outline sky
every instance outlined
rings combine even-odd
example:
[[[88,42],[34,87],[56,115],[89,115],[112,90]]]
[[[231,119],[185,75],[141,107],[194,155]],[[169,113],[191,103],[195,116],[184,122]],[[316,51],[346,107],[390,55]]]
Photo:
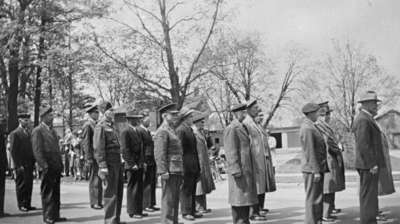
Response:
[[[246,3],[239,3],[240,6],[235,10],[235,19],[232,20],[232,24],[241,30],[255,31],[260,32],[267,45],[280,49],[289,43],[293,43],[298,44],[311,52],[317,56],[321,55],[332,50],[331,40],[336,39],[342,41],[348,40],[362,44],[365,51],[377,57],[379,62],[389,74],[393,75],[400,76],[400,0],[246,0]]]

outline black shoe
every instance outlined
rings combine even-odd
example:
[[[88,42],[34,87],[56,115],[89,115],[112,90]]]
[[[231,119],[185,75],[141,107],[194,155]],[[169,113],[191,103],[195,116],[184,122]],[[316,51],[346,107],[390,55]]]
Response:
[[[129,217],[135,219],[142,219],[143,217],[143,215],[139,214],[129,214]]]
[[[340,209],[333,209],[332,212],[332,214],[336,214],[341,213],[342,210]]]
[[[33,210],[37,210],[37,208],[33,206],[28,206],[28,208],[27,206],[28,210],[31,210],[29,211]]]
[[[54,224],[55,222],[55,220],[49,219],[45,219],[44,222],[44,224]]]
[[[103,206],[99,205],[95,204],[97,205],[92,205],[90,206],[92,209],[99,210],[103,208]]]
[[[191,221],[195,220],[195,219],[192,215],[188,214],[189,215],[182,215],[182,218],[186,220]]]
[[[258,214],[254,215],[253,214],[250,218],[250,220],[255,221],[265,221],[268,219],[266,217]]]
[[[149,207],[150,208],[145,208],[144,211],[149,212],[155,212],[155,210],[153,208]]]
[[[29,210],[29,208],[22,206],[18,208],[20,209],[19,210],[23,212],[28,212]]]
[[[322,220],[324,222],[335,222],[335,219],[331,217],[323,217]]]
[[[56,222],[63,222],[67,221],[67,218],[63,217],[59,217],[54,220]]]
[[[267,213],[271,210],[264,208],[266,209],[262,209],[260,210],[264,212]]]
[[[160,208],[153,206],[149,208],[153,209],[155,211],[159,211],[160,209]]]
[[[212,210],[211,209],[207,209],[205,210],[200,210],[197,212],[204,214],[211,213]]]
[[[378,215],[376,218],[377,221],[387,221],[387,218],[383,215]]]
[[[203,214],[201,213],[195,213],[194,216],[194,218],[199,218],[203,217]]]

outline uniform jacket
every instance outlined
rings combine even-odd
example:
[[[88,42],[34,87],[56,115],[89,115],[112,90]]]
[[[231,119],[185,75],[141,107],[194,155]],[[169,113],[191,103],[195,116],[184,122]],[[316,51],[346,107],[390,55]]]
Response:
[[[325,121],[319,120],[316,124],[317,129],[323,134],[326,143],[327,157],[327,163],[329,172],[324,174],[324,194],[332,193],[344,190],[345,188],[344,162],[342,152],[338,145],[338,141],[332,128]]]
[[[137,129],[140,134],[141,135],[144,147],[144,154],[146,158],[146,162],[148,166],[150,166],[155,165],[154,154],[154,143],[153,138],[149,130],[148,129],[141,126],[137,127]]]
[[[27,129],[25,130],[20,126],[10,133],[10,148],[11,154],[16,168],[17,167],[26,166],[31,167],[34,165],[35,161],[33,153],[31,138],[31,136]]]
[[[94,157],[100,168],[106,168],[110,164],[117,164],[121,163],[121,157],[120,146],[117,133],[114,128],[111,122],[104,119],[99,122],[96,126],[94,130],[93,143],[94,153]]]
[[[266,184],[268,179],[267,170],[266,154],[265,147],[266,149],[264,138],[262,131],[257,124],[256,124],[251,116],[247,115],[243,122],[247,129],[250,136],[251,141],[250,145],[254,163],[253,165],[254,173],[256,177],[257,194],[263,194],[266,192],[267,184]]]
[[[155,157],[157,168],[157,173],[160,174],[170,173],[177,174],[183,174],[183,152],[181,143],[174,130],[165,122],[158,128],[158,129],[155,135],[154,140],[154,149]]]
[[[84,124],[82,128],[82,137],[81,146],[85,156],[85,160],[88,161],[94,161],[94,157],[93,142],[94,129],[96,125],[96,122],[92,119],[88,119]]]
[[[136,165],[139,167],[143,167],[144,159],[144,151],[142,137],[137,128],[130,125],[129,125],[121,131],[120,139],[121,145],[122,156],[125,162],[125,169],[129,169]]]
[[[57,134],[54,130],[48,128],[45,124],[42,123],[33,129],[31,139],[32,137],[32,146],[34,155],[37,162],[41,168],[46,169],[46,168],[54,170],[61,173],[63,167]]]
[[[382,138],[380,129],[371,115],[362,110],[356,117],[354,121],[352,129],[355,136],[355,144],[356,142],[355,151],[355,168],[360,169],[370,169],[376,165],[380,168],[386,167],[385,166],[384,158],[382,150]]]
[[[300,130],[300,140],[303,152],[302,163],[302,172],[309,173],[323,173],[328,172],[326,157],[327,157],[325,141],[323,136],[312,121],[307,118],[303,121]]]
[[[184,172],[188,174],[193,174],[198,176],[200,173],[200,167],[197,149],[197,145],[196,138],[193,132],[192,128],[185,123],[182,123],[176,130],[177,135],[181,142],[183,151],[183,160]]]
[[[202,195],[210,193],[213,190],[215,190],[215,186],[213,178],[211,171],[210,162],[208,153],[208,149],[206,140],[203,134],[194,126],[193,129],[194,133],[196,137],[198,155],[200,166],[201,171],[200,172],[200,178],[198,182],[197,183],[196,191],[196,195]]]
[[[257,195],[257,191],[254,170],[253,166],[254,162],[252,158],[250,144],[250,137],[244,125],[235,119],[231,123],[224,131],[224,146],[227,162],[227,168],[229,191],[229,203],[233,206],[250,206],[258,203]],[[235,177],[232,175],[242,173],[241,177]]]

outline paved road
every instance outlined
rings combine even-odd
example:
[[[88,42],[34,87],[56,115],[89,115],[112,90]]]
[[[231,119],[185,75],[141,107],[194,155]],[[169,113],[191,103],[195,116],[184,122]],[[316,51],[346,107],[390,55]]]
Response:
[[[268,221],[265,223],[278,224],[298,224],[302,223],[304,211],[304,186],[301,184],[283,184],[278,184],[278,191],[267,195],[266,205],[271,211],[268,216]],[[63,223],[84,223],[95,224],[103,223],[102,220],[103,215],[102,211],[93,210],[88,207],[87,183],[63,183],[61,193],[62,208],[61,215],[67,217],[69,221]],[[209,207],[213,209],[213,213],[206,216],[193,222],[186,221],[183,223],[197,223],[224,224],[231,223],[230,209],[227,203],[227,182],[218,182],[217,189],[208,198]],[[16,207],[15,189],[13,181],[8,181],[6,187],[6,204],[4,209],[13,216],[0,219],[0,224],[21,224],[28,223],[30,224],[41,223],[42,218],[40,210],[26,213],[19,212]],[[339,216],[340,220],[335,223],[352,224],[359,223],[358,214],[358,210],[357,183],[348,183],[347,189],[337,195],[337,207],[341,208],[345,211]],[[390,219],[385,224],[400,224],[400,194],[396,193],[391,195],[380,198],[380,205]],[[139,223],[144,224],[159,223],[159,213],[153,213],[148,217],[142,220],[134,220],[129,218],[127,214],[124,205],[121,219],[131,224]],[[35,183],[33,197],[33,206],[40,207],[39,187],[39,183]],[[400,192],[400,182],[396,182],[396,190]],[[160,192],[158,189],[157,198],[159,199]]]

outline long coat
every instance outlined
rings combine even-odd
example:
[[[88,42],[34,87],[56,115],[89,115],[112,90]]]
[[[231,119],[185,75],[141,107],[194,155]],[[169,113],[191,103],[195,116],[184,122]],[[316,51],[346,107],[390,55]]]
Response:
[[[92,119],[88,119],[84,124],[82,128],[82,137],[81,146],[84,153],[85,159],[85,161],[92,162],[94,162],[95,161],[94,156],[93,141],[94,129],[96,125],[96,122]]]
[[[256,177],[257,194],[264,194],[267,190],[267,182],[269,179],[267,171],[267,163],[265,153],[265,148],[266,148],[265,144],[264,135],[259,127],[249,115],[247,115],[243,122],[247,129],[251,140],[250,144],[252,156],[254,162],[253,171]]]
[[[197,147],[198,155],[200,166],[200,177],[198,182],[197,183],[196,191],[196,195],[204,195],[209,193],[213,190],[215,190],[215,186],[212,175],[211,171],[210,162],[208,154],[208,149],[206,140],[203,134],[195,127],[193,127],[194,133],[196,137],[197,143]]]
[[[276,191],[275,169],[275,168],[273,164],[273,160],[272,156],[271,149],[268,142],[268,133],[260,126],[259,126],[262,131],[264,138],[264,142],[266,159],[266,163],[267,167],[266,172],[267,170],[267,175],[266,192],[272,192]]]
[[[315,125],[312,121],[306,118],[302,124],[300,130],[300,139],[303,152],[302,163],[302,173],[324,173],[328,172],[328,169],[326,159],[327,154],[325,147],[326,147],[324,139],[322,135]]]
[[[380,129],[373,118],[368,114],[362,110],[355,119],[352,127],[354,132],[356,145],[355,150],[355,157],[356,159],[355,164],[355,168],[360,169],[370,169],[377,165],[380,169],[385,167],[385,163],[382,148],[382,136]]]
[[[35,162],[32,146],[30,133],[29,133],[22,128],[23,127],[19,127],[10,133],[10,148],[11,154],[16,168],[23,166],[26,167],[33,167]]]
[[[181,123],[176,130],[176,134],[177,136],[180,140],[182,145],[183,153],[183,159],[184,173],[187,174],[192,174],[198,177],[200,173],[200,168],[198,155],[197,148],[196,138],[193,132],[192,128],[185,123]]]
[[[395,191],[394,182],[393,184],[392,168],[390,159],[389,148],[387,139],[386,135],[382,132],[382,149],[384,154],[386,165],[385,167],[380,169],[379,172],[379,176],[378,189],[379,195],[388,195],[394,193]]]
[[[130,169],[135,165],[141,168],[143,167],[144,159],[144,151],[142,137],[137,128],[130,125],[127,126],[129,127],[124,128],[121,132],[120,139],[120,143],[122,154],[122,156],[125,162],[125,169]]]
[[[253,166],[253,162],[250,145],[250,138],[243,124],[235,119],[231,123],[225,130],[224,135],[224,148],[227,160],[227,168],[229,191],[229,195],[228,202],[233,206],[250,206],[258,203],[257,194],[257,190],[255,182],[255,176]],[[235,177],[232,175],[241,173],[241,177]]]
[[[325,122],[321,120],[317,122],[316,126],[320,131],[323,135],[326,143],[327,157],[327,161],[329,172],[324,174],[324,192],[325,194],[337,192],[341,191],[345,189],[345,181],[343,156],[340,148],[337,143],[339,143],[335,136],[333,129]]]
[[[58,139],[56,132],[52,130],[45,126],[42,122],[40,125],[33,129],[32,136],[32,145],[35,158],[40,167],[43,169],[47,168],[56,172],[62,172],[63,166],[61,156],[61,152],[59,148]]]

